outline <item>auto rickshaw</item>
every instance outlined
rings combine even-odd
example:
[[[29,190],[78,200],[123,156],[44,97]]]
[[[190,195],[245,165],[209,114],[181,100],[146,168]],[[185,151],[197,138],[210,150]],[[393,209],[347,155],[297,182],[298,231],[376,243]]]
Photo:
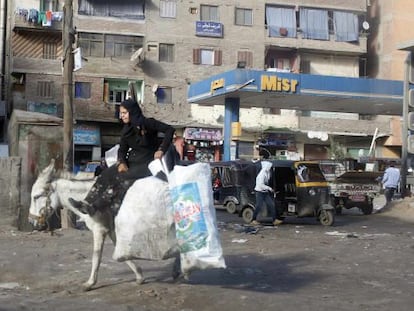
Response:
[[[329,186],[322,173],[318,162],[305,161],[273,160],[272,163],[272,171],[271,184],[275,194],[275,205],[281,217],[293,216],[300,217],[316,217],[322,225],[329,226],[334,223],[334,207],[330,205],[329,190]],[[251,223],[254,210],[254,198],[250,195],[251,200],[244,204],[240,204],[237,211],[246,223]],[[248,177],[250,180],[245,182],[245,191],[251,191],[254,186],[256,175]],[[251,164],[258,173],[260,169],[260,162]],[[261,213],[261,216],[267,216],[267,212],[265,208]],[[254,172],[253,168],[245,171]],[[251,180],[253,180],[253,187],[251,187]]]
[[[250,161],[236,160],[234,161],[210,162],[212,173],[212,178],[213,194],[215,205],[222,205],[229,213],[233,214],[242,209],[241,207],[254,206],[254,189],[255,179],[257,172],[257,166]]]

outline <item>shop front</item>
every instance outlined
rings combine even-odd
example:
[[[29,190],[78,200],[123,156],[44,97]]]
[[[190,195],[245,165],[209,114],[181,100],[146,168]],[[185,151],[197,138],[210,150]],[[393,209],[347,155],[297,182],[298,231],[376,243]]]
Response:
[[[184,158],[190,161],[196,161],[205,162],[220,161],[222,157],[223,140],[222,129],[216,128],[201,128],[189,127],[185,128],[183,136],[184,136],[185,143]]]
[[[294,133],[280,133],[271,132],[267,133],[263,133],[262,137],[258,140],[259,155],[265,158],[277,159],[284,160],[299,160],[300,156],[296,144],[296,139]]]
[[[93,161],[100,161],[101,157],[101,139],[100,128],[99,126],[82,124],[76,124],[73,129],[74,158],[73,172],[76,173],[85,169],[88,162]]]

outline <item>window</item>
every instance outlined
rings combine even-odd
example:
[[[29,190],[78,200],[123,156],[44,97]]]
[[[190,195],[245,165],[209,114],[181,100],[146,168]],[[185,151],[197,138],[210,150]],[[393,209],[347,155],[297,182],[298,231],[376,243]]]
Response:
[[[159,10],[160,8],[160,17],[167,18],[176,18],[176,0],[161,0]]]
[[[51,81],[38,81],[37,86],[37,96],[44,98],[51,98],[52,96],[52,92],[53,82]]]
[[[41,11],[58,11],[57,4],[58,1],[56,0],[43,0],[41,8]]]
[[[159,61],[162,62],[173,62],[174,60],[174,45],[172,44],[164,44],[160,43],[159,46]]]
[[[113,89],[109,91],[109,102],[119,104],[123,101],[130,97],[129,95],[129,91],[125,90],[115,89]]]
[[[145,19],[145,0],[119,0],[113,1],[91,0],[79,0],[78,7],[79,5],[78,12],[81,15],[99,16],[108,17],[117,17],[131,19]]]
[[[252,24],[252,10],[250,9],[236,8],[235,15],[235,24],[238,25],[251,26]]]
[[[250,51],[238,51],[238,58],[237,56],[238,62],[245,62],[246,66],[244,67],[248,68],[252,68],[253,66],[253,53]]]
[[[311,64],[310,60],[301,59],[300,64],[300,72],[306,74],[310,74],[311,72]]]
[[[89,82],[75,82],[75,98],[86,99],[92,98],[91,97],[91,83]]]
[[[281,109],[279,108],[263,108],[263,114],[272,115],[280,115],[281,113]]]
[[[54,42],[43,42],[43,46],[42,57],[44,59],[56,59],[57,57],[57,44]]]
[[[300,8],[300,27],[302,31],[302,37],[306,39],[325,40],[329,40],[328,12],[327,10],[316,9]]]
[[[156,90],[157,103],[162,104],[172,104],[172,88],[168,87],[158,87],[157,92]]]
[[[287,37],[296,38],[297,33],[296,28],[297,27],[296,22],[296,17],[295,8],[284,7],[266,6],[266,24],[268,28],[269,37]]]
[[[220,50],[208,49],[194,49],[193,52],[193,64],[212,65],[218,66],[222,65],[222,51]]]
[[[335,35],[335,40],[341,42],[357,42],[359,39],[359,24],[358,15],[348,12],[333,11],[333,20]]]
[[[90,57],[121,57],[128,58],[137,50],[143,46],[143,37],[139,37],[119,35],[100,34],[92,33],[79,33],[78,38],[79,44],[82,49],[83,56]]]
[[[218,7],[216,6],[205,5],[201,5],[200,8],[200,17],[201,21],[208,21],[219,22],[220,20],[219,21]]]
[[[271,57],[269,60],[269,68],[276,68],[280,71],[284,71],[289,72],[291,71],[291,64],[290,59],[276,56],[275,57]]]

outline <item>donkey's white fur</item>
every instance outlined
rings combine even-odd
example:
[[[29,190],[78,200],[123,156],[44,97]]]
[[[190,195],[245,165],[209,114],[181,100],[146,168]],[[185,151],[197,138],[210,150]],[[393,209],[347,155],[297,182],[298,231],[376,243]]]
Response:
[[[94,183],[95,179],[83,180],[71,179],[63,178],[53,179],[54,167],[54,160],[39,175],[32,188],[31,197],[31,202],[29,219],[35,227],[39,225],[39,219],[47,217],[47,209],[54,210],[60,207],[67,208],[81,218],[93,234],[93,245],[92,266],[90,276],[88,280],[84,285],[85,290],[90,290],[97,281],[98,270],[100,265],[105,238],[107,234],[115,244],[116,240],[114,226],[114,217],[109,209],[103,212],[97,211],[93,217],[83,213],[72,207],[68,199],[71,197],[77,200],[82,200]],[[143,281],[142,270],[131,261],[126,261],[126,263],[132,270],[136,276],[137,283],[141,284]],[[176,269],[176,263],[173,268]]]

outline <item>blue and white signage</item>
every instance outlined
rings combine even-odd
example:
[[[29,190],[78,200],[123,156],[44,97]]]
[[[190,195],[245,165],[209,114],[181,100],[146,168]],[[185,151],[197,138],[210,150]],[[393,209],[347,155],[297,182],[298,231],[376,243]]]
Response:
[[[218,37],[222,38],[223,36],[223,24],[217,22],[201,21],[196,21],[196,35],[199,36],[214,37]]]
[[[73,132],[73,143],[79,145],[100,145],[100,131],[99,127],[92,126],[88,125],[78,125],[74,127]]]

